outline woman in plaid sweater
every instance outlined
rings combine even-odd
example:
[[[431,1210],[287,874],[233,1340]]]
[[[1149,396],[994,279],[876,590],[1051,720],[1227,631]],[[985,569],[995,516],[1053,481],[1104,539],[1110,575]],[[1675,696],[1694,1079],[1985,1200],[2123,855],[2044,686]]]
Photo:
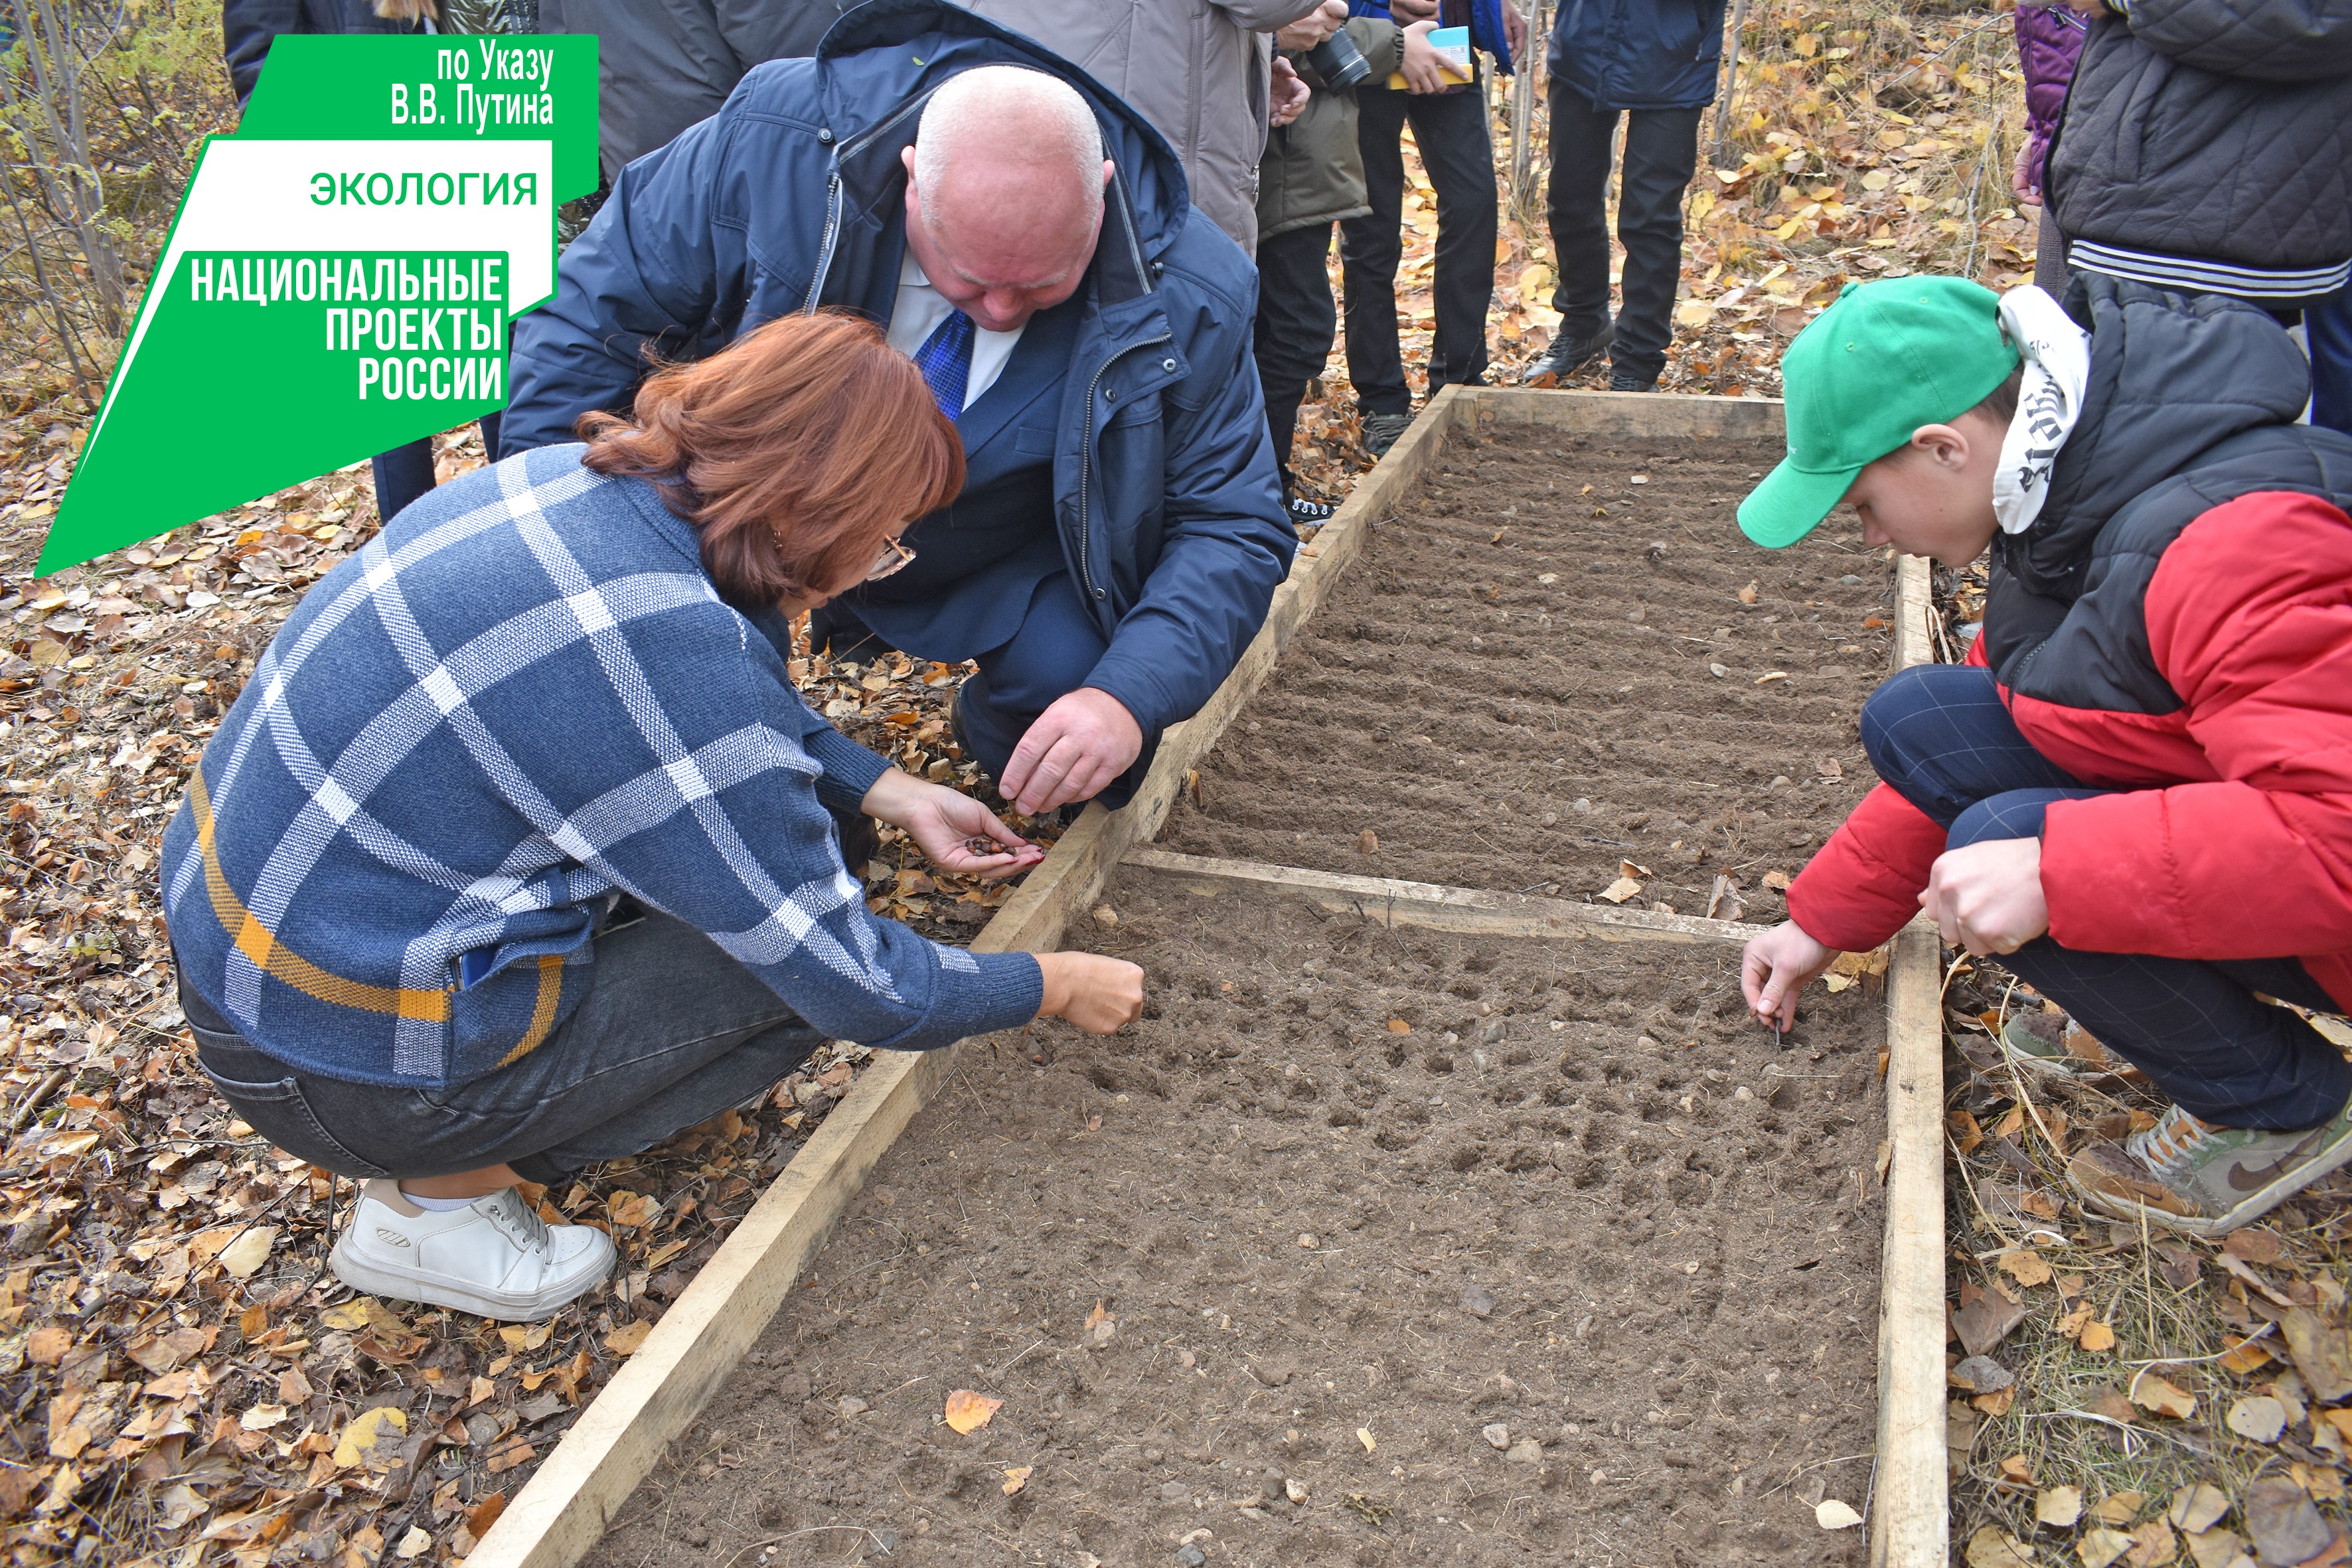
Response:
[[[505,1318],[536,1319],[596,1284],[611,1266],[612,1243],[596,1229],[544,1226],[514,1187],[639,1151],[764,1090],[829,1038],[923,1050],[1050,1014],[1108,1033],[1140,1011],[1140,970],[1087,954],[966,953],[870,915],[835,843],[835,813],[892,821],[948,870],[1008,875],[1040,857],[976,800],[905,774],[835,731],[803,702],[788,679],[789,616],[909,558],[896,535],[961,487],[961,448],[916,369],[867,322],[825,316],[786,318],[644,384],[632,419],[589,416],[584,444],[538,449],[438,488],[320,582],[288,622],[215,736],[167,837],[161,873],[186,1010],[205,1070],[237,1113],[289,1152],[364,1182],[362,1202],[333,1253],[338,1276],[359,1289]]]

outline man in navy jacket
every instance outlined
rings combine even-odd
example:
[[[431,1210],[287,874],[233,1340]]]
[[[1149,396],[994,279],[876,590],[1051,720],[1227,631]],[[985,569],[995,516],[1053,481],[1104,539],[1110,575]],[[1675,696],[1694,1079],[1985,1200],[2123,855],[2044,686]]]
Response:
[[[1683,198],[1695,172],[1700,118],[1716,95],[1724,29],[1725,0],[1569,0],[1559,6],[1549,47],[1549,180],[1547,206],[1559,278],[1552,305],[1563,317],[1545,354],[1528,365],[1522,379],[1570,375],[1604,354],[1610,356],[1612,391],[1652,391],[1664,367],[1681,264]],[[1605,209],[1612,142],[1621,111],[1627,115],[1616,234],[1625,249],[1620,314],[1610,317],[1610,247]]]
[[[844,16],[812,58],[772,62],[749,72],[718,114],[625,168],[598,218],[562,258],[557,298],[516,323],[505,452],[565,441],[581,413],[626,406],[649,361],[707,354],[760,322],[797,310],[847,309],[891,325],[963,435],[969,476],[958,500],[909,524],[908,567],[827,606],[835,647],[867,636],[925,658],[979,661],[957,699],[958,736],[1023,811],[1033,814],[1099,795],[1115,807],[1139,784],[1159,732],[1198,710],[1257,631],[1294,552],[1249,351],[1256,279],[1248,257],[1190,203],[1181,166],[1163,139],[1126,105],[1039,46],[942,0],[875,0]],[[1088,229],[1069,230],[1049,155],[1055,101],[1071,94],[993,72],[950,95],[956,115],[926,116],[933,93],[974,68],[1011,66],[1066,82],[1097,122],[1105,183]],[[987,114],[996,133],[960,136],[951,158],[936,142]]]

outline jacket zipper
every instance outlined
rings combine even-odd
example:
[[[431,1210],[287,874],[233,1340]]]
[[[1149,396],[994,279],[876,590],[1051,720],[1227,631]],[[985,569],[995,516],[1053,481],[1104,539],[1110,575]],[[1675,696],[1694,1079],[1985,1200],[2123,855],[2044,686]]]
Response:
[[[1080,482],[1077,497],[1079,568],[1082,583],[1094,600],[1101,601],[1108,595],[1094,583],[1090,568],[1090,526],[1088,502],[1090,485],[1091,455],[1096,437],[1092,423],[1092,413],[1097,386],[1113,364],[1129,353],[1172,342],[1172,332],[1129,345],[1102,363],[1089,382],[1084,410]]]
[[[842,162],[884,134],[909,113],[918,112],[928,101],[928,96],[913,100],[856,139],[835,147],[828,174],[826,219],[822,235],[819,257],[801,312],[813,315],[818,308],[824,284],[835,256],[840,226],[843,189],[840,169]]]
[[[817,310],[824,279],[829,271],[837,239],[843,184],[837,167],[838,158],[836,154],[835,168],[828,172],[826,216],[822,235],[818,262],[802,308],[802,314],[814,314]]]

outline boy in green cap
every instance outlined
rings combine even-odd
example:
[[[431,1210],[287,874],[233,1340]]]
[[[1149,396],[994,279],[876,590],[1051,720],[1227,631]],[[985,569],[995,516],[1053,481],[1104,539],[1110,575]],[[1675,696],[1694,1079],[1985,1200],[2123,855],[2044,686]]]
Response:
[[[2001,961],[2156,1083],[2175,1103],[2152,1129],[2076,1154],[2068,1176],[2084,1198],[2116,1215],[2212,1237],[2237,1228],[2352,1159],[2352,1065],[2305,1016],[2352,1004],[2352,437],[2294,424],[2309,395],[2306,363],[2272,317],[2241,302],[2085,275],[2065,310],[2036,288],[1999,296],[1960,279],[1911,278],[1850,286],[1784,355],[1790,455],[1739,507],[1741,529],[1768,548],[1793,544],[1843,500],[1857,509],[1867,542],[1960,566],[1992,550],[1988,614],[1966,665],[1915,667],[1885,682],[1864,707],[1861,735],[1883,782],[1788,889],[1789,920],[1747,945],[1743,989],[1760,1018],[1792,1021],[1796,993],[1840,952],[1876,947],[1923,909],[1948,942]]]

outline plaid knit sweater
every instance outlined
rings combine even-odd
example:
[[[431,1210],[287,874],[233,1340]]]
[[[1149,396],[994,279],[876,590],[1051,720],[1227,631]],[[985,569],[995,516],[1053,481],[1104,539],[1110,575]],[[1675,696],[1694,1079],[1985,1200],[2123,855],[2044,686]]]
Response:
[[[184,984],[230,1019],[253,1046],[300,1070],[347,1080],[428,1089],[459,1083],[514,1062],[562,1022],[592,984],[594,932],[618,891],[702,930],[825,1035],[897,1049],[929,1048],[1031,1019],[1043,992],[1034,958],[946,949],[867,912],[859,883],[841,864],[825,806],[854,807],[887,764],[838,734],[799,699],[776,646],[719,597],[701,566],[696,534],[645,482],[594,475],[573,445],[539,449],[440,486],[316,584],[269,648],[209,745],[163,843],[163,895]]]

